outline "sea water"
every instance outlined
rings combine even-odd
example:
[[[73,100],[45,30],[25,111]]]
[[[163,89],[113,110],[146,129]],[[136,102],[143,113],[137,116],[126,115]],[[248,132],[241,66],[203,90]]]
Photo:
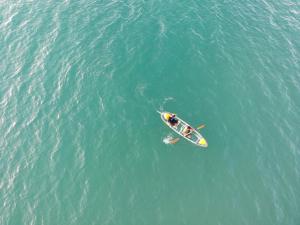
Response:
[[[222,225],[296,225],[300,224],[300,61],[300,2],[293,0],[274,1],[192,0],[182,1],[136,0],[114,1],[109,0],[21,1],[1,0],[0,6],[0,225],[35,225],[154,225],[197,225],[201,224]],[[182,139],[176,145],[167,145],[162,141],[169,134],[177,137],[161,120],[156,110],[173,112],[193,126],[206,125],[201,131],[210,146],[204,150]]]

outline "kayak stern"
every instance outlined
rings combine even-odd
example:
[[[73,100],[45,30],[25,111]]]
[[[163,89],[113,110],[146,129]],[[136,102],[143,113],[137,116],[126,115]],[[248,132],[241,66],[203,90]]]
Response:
[[[199,145],[202,147],[208,147],[208,144],[206,140],[204,140],[206,139],[202,137],[199,141],[198,144]]]

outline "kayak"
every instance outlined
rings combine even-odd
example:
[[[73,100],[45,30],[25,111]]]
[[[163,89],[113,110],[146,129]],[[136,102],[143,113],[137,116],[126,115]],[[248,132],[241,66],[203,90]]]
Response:
[[[166,112],[159,112],[158,110],[158,112],[161,116],[161,118],[165,124],[178,134],[187,140],[200,147],[208,147],[208,144],[204,137],[194,128],[190,125],[181,119],[176,115],[176,120],[177,118],[178,122],[177,124],[172,126],[168,121],[168,117],[173,114],[172,113]],[[192,129],[191,133],[188,134],[190,135],[184,135],[184,131],[187,126],[190,126]]]

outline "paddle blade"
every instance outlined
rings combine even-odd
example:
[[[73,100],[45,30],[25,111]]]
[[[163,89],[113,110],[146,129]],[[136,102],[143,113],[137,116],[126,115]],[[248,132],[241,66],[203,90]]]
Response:
[[[199,126],[198,125],[197,129],[201,129],[205,127],[205,124],[203,124]]]
[[[174,144],[178,142],[180,139],[179,138],[175,138],[175,139],[170,140],[169,144],[170,142],[170,144]]]
[[[178,142],[179,140],[179,138],[173,138],[172,135],[169,135],[163,139],[163,142],[166,144],[174,144]]]

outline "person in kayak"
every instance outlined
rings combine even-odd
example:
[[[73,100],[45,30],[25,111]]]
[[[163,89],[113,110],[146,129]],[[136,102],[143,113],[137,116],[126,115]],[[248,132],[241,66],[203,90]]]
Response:
[[[191,133],[193,129],[188,125],[189,126],[187,126],[183,129],[182,133],[185,137],[189,137],[190,138],[191,137]]]
[[[168,121],[169,122],[171,126],[176,126],[178,123],[178,119],[177,119],[175,114],[173,114],[169,116]]]

